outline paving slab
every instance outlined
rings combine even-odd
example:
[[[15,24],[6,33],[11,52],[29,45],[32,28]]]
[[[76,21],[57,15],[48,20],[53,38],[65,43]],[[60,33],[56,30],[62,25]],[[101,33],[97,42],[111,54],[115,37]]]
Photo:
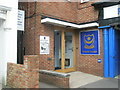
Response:
[[[84,85],[95,82],[104,78],[97,76],[85,73],[77,71],[78,72],[73,72],[69,73],[70,75],[70,88],[77,88]]]

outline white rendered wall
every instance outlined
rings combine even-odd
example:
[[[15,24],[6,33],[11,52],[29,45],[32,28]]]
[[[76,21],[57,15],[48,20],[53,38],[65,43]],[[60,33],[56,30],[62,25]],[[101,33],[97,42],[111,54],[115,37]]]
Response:
[[[4,37],[3,24],[3,20],[0,19],[0,86],[1,84],[0,88],[2,85],[2,70],[3,72],[2,68],[3,70],[2,66],[3,68],[3,63],[2,59],[4,58],[4,49],[3,51],[4,45]]]
[[[6,80],[7,68],[7,62],[11,62],[16,63],[17,61],[17,20],[18,4],[18,0],[0,0],[0,5],[8,7],[12,8],[11,9],[11,11],[8,11],[7,14],[7,19],[5,20],[3,28],[0,30],[0,44],[1,44],[0,48],[1,46],[0,51],[1,51],[0,54],[0,61],[2,65],[0,66],[0,70],[2,70],[2,83],[5,84],[6,84]]]
[[[104,10],[104,19],[112,18],[117,17],[118,17],[118,5],[113,5],[115,6],[105,7]]]

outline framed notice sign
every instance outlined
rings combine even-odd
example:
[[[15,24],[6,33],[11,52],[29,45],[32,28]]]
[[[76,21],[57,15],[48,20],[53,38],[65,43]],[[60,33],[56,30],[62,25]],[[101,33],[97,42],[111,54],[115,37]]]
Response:
[[[83,54],[88,55],[86,54],[90,55],[94,55],[99,54],[99,43],[98,39],[99,41],[98,36],[98,30],[94,30],[96,31],[90,31],[80,32],[80,44],[81,42],[80,47],[81,47],[80,54]]]
[[[21,10],[18,10],[17,25],[17,30],[25,31],[24,30],[24,23],[25,11]]]
[[[40,36],[40,54],[49,54],[50,48],[50,43],[49,36]]]

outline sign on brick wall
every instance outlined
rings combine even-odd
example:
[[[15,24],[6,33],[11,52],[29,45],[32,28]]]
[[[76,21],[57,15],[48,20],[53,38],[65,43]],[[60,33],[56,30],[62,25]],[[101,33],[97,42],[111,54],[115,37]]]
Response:
[[[104,13],[102,14],[104,14],[104,18],[102,19],[114,18],[120,16],[120,5],[112,5],[114,6],[104,7],[103,9]],[[113,14],[113,12],[114,12],[114,13]]]
[[[49,51],[50,48],[50,45],[49,36],[40,36],[40,54],[49,54],[50,49]]]
[[[17,30],[25,31],[24,30],[24,13],[26,13],[22,10],[18,10],[18,14],[17,23]]]
[[[99,41],[98,36],[98,30],[94,30],[96,31],[88,31],[80,32],[80,40],[81,44],[80,42],[81,47],[80,45],[81,48],[80,53],[82,54],[86,54],[90,55],[93,54],[91,55],[99,54],[99,43],[98,39]]]

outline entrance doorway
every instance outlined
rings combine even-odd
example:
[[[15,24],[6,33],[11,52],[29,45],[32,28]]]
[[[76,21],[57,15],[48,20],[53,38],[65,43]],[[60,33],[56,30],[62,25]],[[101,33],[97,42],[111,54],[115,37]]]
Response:
[[[70,31],[72,32],[61,31],[55,30],[54,33],[54,52],[55,66],[55,71],[62,72],[68,72],[75,71],[75,45],[74,45],[75,43],[75,39],[74,32]]]

